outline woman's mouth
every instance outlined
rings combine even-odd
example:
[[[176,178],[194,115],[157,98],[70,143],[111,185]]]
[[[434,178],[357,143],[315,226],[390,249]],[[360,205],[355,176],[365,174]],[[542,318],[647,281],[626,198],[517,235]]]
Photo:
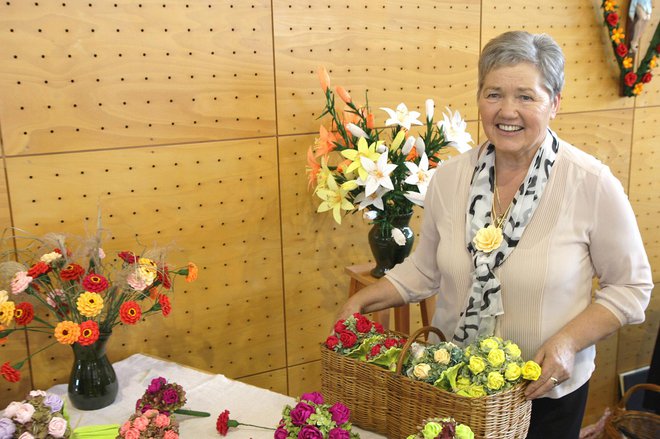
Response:
[[[519,131],[523,129],[523,127],[518,125],[498,124],[496,124],[497,128],[503,131],[510,132],[515,132]]]

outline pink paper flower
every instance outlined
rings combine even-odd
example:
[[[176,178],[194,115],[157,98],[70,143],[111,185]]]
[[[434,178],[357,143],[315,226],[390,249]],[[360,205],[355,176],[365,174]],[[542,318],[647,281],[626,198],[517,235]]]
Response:
[[[50,421],[48,425],[48,433],[52,436],[56,438],[63,438],[67,428],[67,420],[61,417],[53,417]]]
[[[20,423],[24,424],[32,420],[32,417],[35,411],[35,407],[28,403],[22,403],[15,414],[15,420]]]
[[[133,420],[133,425],[132,423],[133,428],[138,429],[136,430],[142,431],[146,430],[146,429],[149,424],[149,420],[144,416],[140,416]]]
[[[27,272],[23,271],[20,271],[16,273],[11,281],[11,290],[12,294],[16,295],[26,290],[33,278],[27,275]]]
[[[164,414],[158,414],[155,419],[154,422],[157,427],[162,428],[168,426],[170,423],[170,417]]]

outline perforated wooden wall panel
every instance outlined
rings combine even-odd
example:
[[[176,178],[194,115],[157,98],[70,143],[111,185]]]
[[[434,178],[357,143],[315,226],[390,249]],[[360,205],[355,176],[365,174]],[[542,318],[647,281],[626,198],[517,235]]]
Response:
[[[634,209],[651,265],[655,282],[660,282],[660,220],[660,182],[658,175],[660,168],[660,162],[658,148],[658,135],[660,124],[660,107],[647,107],[635,109],[634,134],[632,150],[630,186],[629,197]]]
[[[563,112],[589,111],[619,108],[631,108],[635,102],[629,98],[618,97],[619,73],[612,61],[614,56],[610,45],[604,39],[600,2],[576,2],[569,0],[562,0],[550,2],[530,2],[523,0],[502,1],[494,0],[483,0],[482,44],[504,31],[521,29],[534,33],[548,33],[560,44],[566,59],[565,69],[566,83],[563,93],[564,100],[562,104]]]
[[[0,115],[6,154],[17,154],[90,149],[274,135],[275,129],[270,2],[265,0],[243,1],[197,1],[163,0],[119,1],[77,0],[76,1],[3,1],[0,5],[0,21],[4,34],[0,52],[3,68],[0,74]]]
[[[95,225],[97,206],[101,206],[103,222],[115,238],[106,248],[107,254],[115,255],[117,251],[158,244],[171,246],[170,257],[174,267],[194,260],[200,267],[199,280],[193,284],[179,283],[173,302],[174,309],[169,319],[153,318],[135,327],[117,329],[109,345],[109,353],[120,359],[138,350],[166,357],[193,366],[234,376],[248,375],[284,367],[284,328],[281,291],[280,227],[278,210],[277,159],[274,138],[244,141],[218,142],[180,146],[124,150],[121,154],[107,151],[7,158],[15,222],[37,235],[56,230],[81,233]],[[46,356],[35,356],[35,382],[44,385],[39,373],[65,380],[71,355],[66,351],[53,359]],[[64,366],[58,373],[45,365],[52,361]],[[228,355],[228,351],[239,351],[242,355]]]
[[[278,126],[281,134],[312,132],[319,130],[314,119],[320,114],[323,95],[319,90],[315,71],[320,64],[326,66],[330,73],[333,85],[342,84],[355,99],[364,102],[365,91],[369,92],[371,108],[392,107],[403,101],[410,108],[423,109],[425,99],[433,97],[440,109],[448,105],[459,111],[468,119],[476,119],[477,113],[474,97],[479,40],[479,1],[419,0],[413,3],[405,1],[363,1],[348,2],[319,1],[276,1],[273,9],[278,103]]]
[[[6,1],[0,3],[0,139],[7,175],[0,179],[0,225],[15,225],[36,234],[59,230],[77,235],[93,229],[98,206],[102,209],[103,224],[115,234],[106,247],[107,254],[138,246],[165,245],[174,265],[195,261],[201,269],[197,283],[178,282],[170,317],[151,318],[134,327],[118,327],[110,340],[109,354],[113,362],[141,351],[294,395],[319,389],[319,346],[349,288],[344,266],[371,261],[366,236],[370,226],[356,214],[337,227],[329,214],[316,214],[317,201],[308,189],[305,172],[306,152],[317,135],[323,100],[315,70],[322,64],[329,69],[333,85],[343,85],[362,104],[366,90],[378,121],[383,121],[379,107],[394,107],[401,102],[422,112],[425,98],[435,99],[437,115],[446,105],[462,113],[477,144],[482,142],[476,105],[477,61],[480,48],[492,37],[510,28],[549,33],[559,41],[568,60],[561,112],[552,125],[562,137],[606,162],[629,192],[658,283],[659,254],[657,156],[660,82],[656,77],[636,99],[618,97],[619,74],[602,21],[601,2],[551,2],[448,0],[327,2],[301,1],[72,0]],[[600,343],[586,421],[597,419],[616,399],[616,371],[647,359],[653,325],[659,324],[655,297],[644,325],[628,328]],[[42,387],[66,381],[72,354],[64,345],[35,356],[33,378],[27,364],[22,371],[28,380],[0,386],[0,404],[22,397],[29,386]],[[21,360],[25,344],[14,336],[0,348],[0,362]],[[418,308],[413,308],[413,329],[420,324]],[[418,229],[422,209],[411,224]],[[30,338],[33,347],[45,340]],[[648,28],[658,26],[656,14]]]

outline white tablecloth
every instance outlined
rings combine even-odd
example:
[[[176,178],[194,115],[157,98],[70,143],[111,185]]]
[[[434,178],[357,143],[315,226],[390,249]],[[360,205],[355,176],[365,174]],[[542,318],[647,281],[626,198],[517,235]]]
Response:
[[[281,412],[285,405],[295,405],[295,399],[291,397],[229,379],[222,375],[211,374],[177,364],[141,354],[135,354],[130,357],[113,364],[120,386],[118,395],[114,403],[104,409],[89,411],[80,411],[71,405],[67,396],[67,384],[53,386],[49,391],[59,395],[66,401],[72,427],[105,424],[121,424],[128,419],[134,411],[136,401],[140,398],[153,378],[161,376],[182,386],[186,392],[187,402],[185,408],[212,413],[210,417],[202,418],[177,415],[177,419],[180,423],[180,435],[182,439],[197,438],[220,438],[214,426],[218,415],[225,409],[230,411],[230,418],[240,422],[270,427],[275,427],[281,418]],[[228,436],[235,439],[246,438],[273,438],[273,431],[244,426],[230,429]],[[353,427],[355,431],[363,438],[383,438],[383,436]],[[308,389],[312,391],[320,389]]]

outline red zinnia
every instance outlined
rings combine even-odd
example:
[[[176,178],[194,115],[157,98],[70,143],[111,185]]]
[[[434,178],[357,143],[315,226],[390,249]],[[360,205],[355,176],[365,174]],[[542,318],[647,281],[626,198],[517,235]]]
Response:
[[[75,263],[71,263],[62,269],[60,273],[61,280],[76,280],[80,279],[85,272],[85,269],[81,266]]]
[[[34,310],[33,305],[27,302],[22,302],[17,304],[14,312],[14,316],[15,320],[18,325],[27,325],[33,320],[34,316]]]
[[[158,301],[161,307],[162,312],[163,316],[167,317],[170,313],[172,309],[171,304],[169,299],[170,298],[165,295],[161,294],[158,297]]]
[[[136,262],[138,258],[137,257],[134,253],[127,251],[123,251],[119,253],[118,252],[118,256],[127,263],[132,264]]]
[[[103,291],[108,288],[108,283],[107,279],[103,276],[95,273],[90,273],[83,279],[82,284],[86,291],[99,293]]]
[[[606,16],[606,19],[609,24],[614,27],[618,23],[619,19],[619,17],[617,13],[611,13]]]
[[[0,374],[9,382],[18,382],[20,379],[20,372],[16,369],[10,366],[9,362],[5,362],[0,368]]]
[[[616,49],[617,54],[621,57],[625,57],[628,53],[628,49],[626,45],[622,43],[618,45]]]
[[[631,86],[637,81],[637,75],[633,72],[628,72],[624,77],[624,81],[626,85],[630,87]]]
[[[28,276],[32,277],[34,279],[43,274],[48,273],[51,269],[51,267],[46,263],[42,261],[39,261],[31,267],[29,269],[27,272]]]
[[[123,323],[128,324],[135,324],[140,320],[141,316],[141,310],[138,304],[134,301],[127,301],[121,305],[120,310],[120,316]]]
[[[97,341],[99,337],[99,329],[98,325],[95,321],[91,320],[87,320],[79,325],[80,329],[80,335],[77,341],[80,345],[85,346],[91,345]]]
[[[650,72],[646,72],[642,77],[641,81],[644,83],[646,83],[650,82],[652,78],[652,74]]]

